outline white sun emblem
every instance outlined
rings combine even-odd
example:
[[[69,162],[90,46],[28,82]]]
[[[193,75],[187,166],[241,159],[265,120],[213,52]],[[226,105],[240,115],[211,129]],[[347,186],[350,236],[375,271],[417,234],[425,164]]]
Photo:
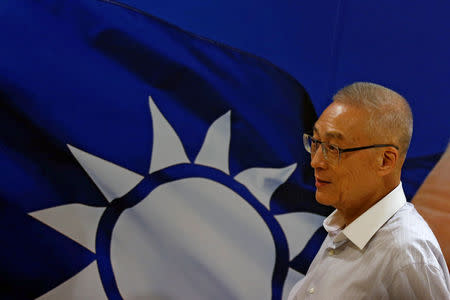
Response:
[[[228,165],[230,137],[230,111],[217,119],[210,127],[195,161],[191,163],[177,134],[149,96],[149,103],[153,126],[153,143],[149,175],[141,175],[68,145],[69,149],[109,202],[107,207],[94,207],[81,204],[70,204],[32,212],[30,215],[72,239],[96,254],[96,260],[65,282],[43,295],[38,299],[228,299],[286,299],[289,290],[303,275],[289,268],[289,263],[304,247],[311,236],[322,225],[323,217],[307,212],[275,215],[270,211],[270,199],[275,190],[288,179],[296,167],[296,163],[282,168],[249,168],[231,178]]]

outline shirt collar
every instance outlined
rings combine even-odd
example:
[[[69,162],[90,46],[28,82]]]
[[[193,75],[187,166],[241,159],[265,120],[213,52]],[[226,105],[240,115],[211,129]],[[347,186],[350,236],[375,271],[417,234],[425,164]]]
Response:
[[[404,194],[401,181],[400,184],[388,194],[367,210],[351,223],[344,228],[345,222],[341,213],[337,210],[336,210],[324,220],[323,225],[329,234],[334,243],[338,243],[339,244],[346,239],[348,239],[360,249],[362,250],[375,233],[382,227],[384,223],[396,213],[406,202],[406,198]]]

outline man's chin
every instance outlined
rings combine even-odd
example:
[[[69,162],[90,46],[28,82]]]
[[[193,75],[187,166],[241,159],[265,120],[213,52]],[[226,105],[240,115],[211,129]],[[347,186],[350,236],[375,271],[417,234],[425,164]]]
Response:
[[[332,197],[330,197],[329,193],[326,193],[320,192],[316,190],[315,197],[317,202],[323,205],[329,206],[333,206],[334,200]]]

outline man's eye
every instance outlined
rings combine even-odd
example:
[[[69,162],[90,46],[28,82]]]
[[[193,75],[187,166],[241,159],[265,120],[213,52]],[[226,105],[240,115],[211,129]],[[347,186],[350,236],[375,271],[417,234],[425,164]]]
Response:
[[[338,154],[339,152],[339,151],[338,147],[330,144],[327,144],[326,147],[327,147],[327,151],[331,154]]]

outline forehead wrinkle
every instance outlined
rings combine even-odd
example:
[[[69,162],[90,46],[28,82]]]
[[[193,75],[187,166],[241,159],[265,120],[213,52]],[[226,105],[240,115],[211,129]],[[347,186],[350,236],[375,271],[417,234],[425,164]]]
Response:
[[[324,135],[325,137],[330,139],[345,140],[344,136],[339,132],[337,131],[326,131]],[[320,133],[315,124],[313,127],[313,132],[317,133],[320,137]]]

